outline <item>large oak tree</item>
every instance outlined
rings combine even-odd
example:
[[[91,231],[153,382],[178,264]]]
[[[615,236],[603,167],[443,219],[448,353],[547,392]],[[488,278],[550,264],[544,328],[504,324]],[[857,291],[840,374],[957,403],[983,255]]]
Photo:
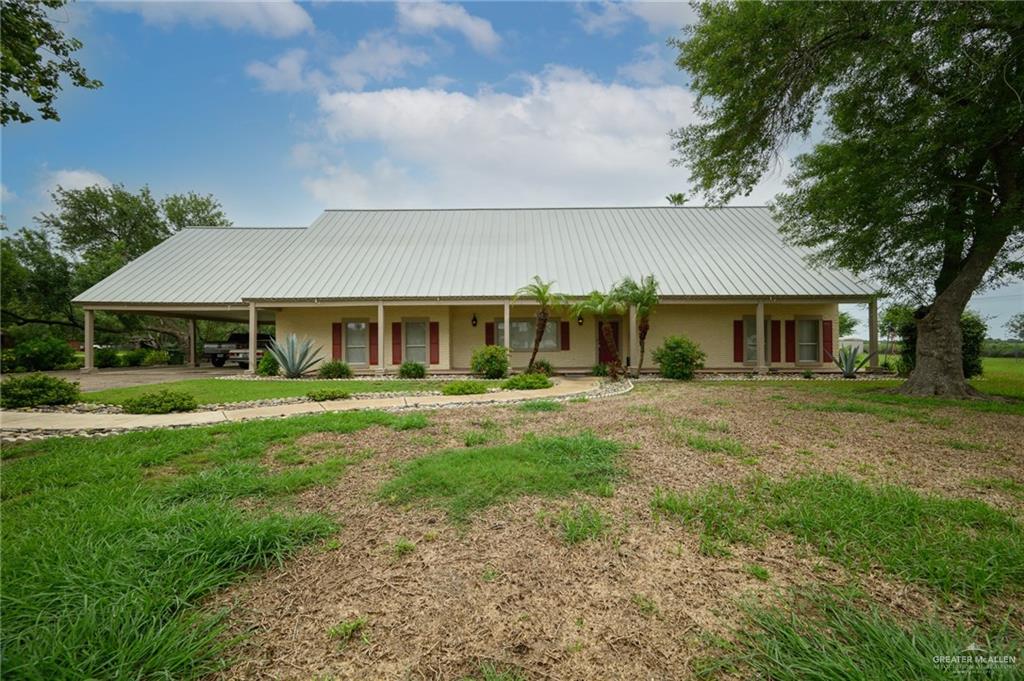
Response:
[[[897,294],[920,300],[916,368],[901,390],[909,394],[963,397],[974,394],[963,377],[959,320],[974,291],[1020,274],[1024,227],[1024,3],[740,3],[700,4],[698,22],[678,42],[678,66],[692,75],[692,86],[699,97],[700,122],[674,132],[677,162],[690,167],[695,185],[714,203],[748,193],[771,168],[793,139],[820,130],[820,142],[794,160],[787,192],[779,196],[775,207],[788,240],[816,250],[820,260],[876,276]]]

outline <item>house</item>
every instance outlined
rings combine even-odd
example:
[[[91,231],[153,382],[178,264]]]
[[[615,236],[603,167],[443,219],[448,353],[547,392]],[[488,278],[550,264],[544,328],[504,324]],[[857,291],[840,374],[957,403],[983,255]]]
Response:
[[[345,360],[358,372],[393,372],[402,361],[423,362],[431,372],[467,371],[473,349],[489,343],[509,346],[513,367],[525,367],[532,344],[534,307],[528,301],[512,302],[514,292],[536,275],[556,282],[556,288],[572,300],[595,290],[606,291],[624,277],[656,276],[662,300],[652,315],[645,368],[655,368],[651,353],[667,335],[686,334],[707,352],[706,368],[725,371],[829,370],[838,345],[838,303],[868,303],[870,312],[870,346],[877,347],[876,289],[841,269],[809,266],[806,250],[786,244],[766,207],[657,207],[647,208],[460,209],[442,210],[328,210],[306,228],[190,228],[179,232],[75,298],[86,311],[86,370],[92,369],[92,329],[95,310],[134,312],[185,318],[248,321],[253,336],[259,323],[274,323],[279,339],[294,334],[322,346],[324,357]],[[574,317],[561,310],[547,327],[539,355],[562,371],[586,371],[609,358],[595,319]],[[609,322],[625,363],[635,364],[639,355],[636,316],[634,311]]]

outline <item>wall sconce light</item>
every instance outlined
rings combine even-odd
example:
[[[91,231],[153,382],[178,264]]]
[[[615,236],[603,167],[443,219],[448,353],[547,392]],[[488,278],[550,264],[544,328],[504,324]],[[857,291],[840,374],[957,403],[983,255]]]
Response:
[[[584,322],[583,317],[582,315],[578,315],[576,321],[578,325],[582,326]]]
[[[478,324],[478,320],[476,314],[474,313],[471,319],[471,325],[475,328]]]

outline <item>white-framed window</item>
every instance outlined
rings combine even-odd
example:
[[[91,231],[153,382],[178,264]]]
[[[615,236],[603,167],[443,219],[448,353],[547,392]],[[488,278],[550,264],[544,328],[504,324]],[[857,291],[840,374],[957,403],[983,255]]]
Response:
[[[424,320],[409,320],[404,322],[404,341],[405,345],[403,358],[409,362],[415,362],[426,365],[427,361],[428,322]]]
[[[510,322],[510,350],[515,351],[532,351],[536,332],[536,320],[532,318],[512,318]],[[555,351],[560,350],[560,320],[554,319],[548,319],[540,346],[540,351]],[[496,335],[495,342],[500,345],[504,343],[504,319],[497,319],[495,326]]]
[[[821,357],[820,338],[820,319],[796,319],[796,334],[797,362],[819,362]]]
[[[365,321],[346,321],[344,331],[345,361],[350,364],[368,364],[368,323]]]

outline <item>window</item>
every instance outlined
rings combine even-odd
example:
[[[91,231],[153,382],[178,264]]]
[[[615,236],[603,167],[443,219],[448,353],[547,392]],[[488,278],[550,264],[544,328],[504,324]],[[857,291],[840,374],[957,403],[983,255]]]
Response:
[[[818,319],[799,319],[796,321],[797,335],[797,360],[801,362],[818,362],[820,357],[820,324]]]
[[[368,322],[346,322],[344,332],[345,354],[345,360],[351,364],[368,364]]]
[[[532,351],[536,332],[536,319],[510,319],[510,350],[515,351]],[[540,346],[540,351],[556,351],[561,349],[559,333],[560,320],[554,319],[548,319]],[[495,341],[500,346],[504,341],[504,319],[497,319],[495,327],[496,334]]]
[[[751,363],[755,363],[757,359],[756,332],[756,317],[752,316],[745,316],[743,319],[744,335],[744,362]],[[771,355],[770,318],[766,317],[764,321],[764,327],[763,334],[765,349],[765,361],[769,362]]]
[[[405,341],[405,348],[404,357],[406,361],[427,364],[427,321],[405,321],[405,331],[404,335]]]

